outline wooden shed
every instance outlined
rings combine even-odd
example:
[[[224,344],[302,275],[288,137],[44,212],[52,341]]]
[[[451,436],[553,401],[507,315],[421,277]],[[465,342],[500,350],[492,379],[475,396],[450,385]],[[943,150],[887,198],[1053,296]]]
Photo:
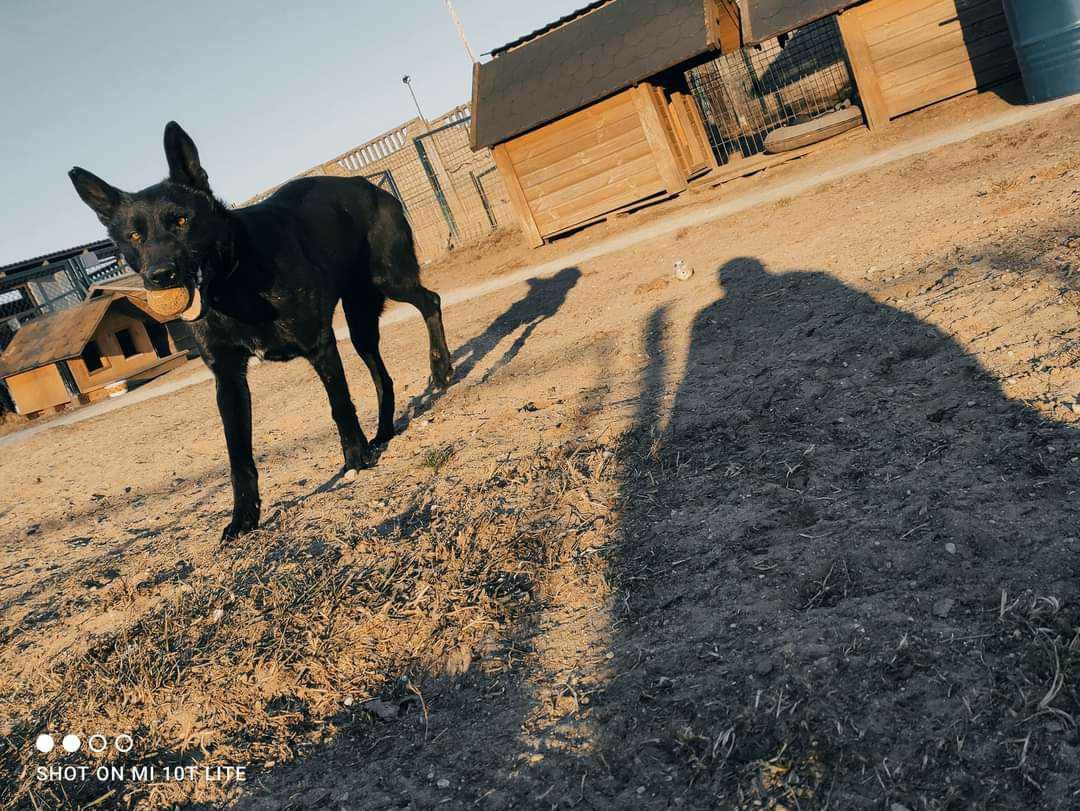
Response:
[[[472,148],[490,147],[524,233],[532,244],[650,200],[685,190],[688,180],[716,165],[699,111],[690,95],[680,66],[705,53],[739,47],[739,14],[733,0],[604,0],[589,5],[537,31],[493,51],[491,61],[474,66]]]
[[[1001,0],[798,0],[740,0],[741,25],[744,44],[757,43],[837,12],[841,35],[868,125],[873,128],[886,124],[890,119],[964,93],[988,87],[1018,77],[1019,71]]]
[[[892,118],[966,92],[988,87],[1020,75],[1001,0],[872,0],[844,10],[838,20],[867,120],[871,128],[883,125]]]
[[[763,78],[756,70],[762,48],[780,53],[786,44],[808,42],[807,54],[820,49],[800,34],[828,22],[836,41],[836,60],[850,72],[868,127],[881,127],[892,118],[948,98],[1005,81],[1019,74],[1000,0],[600,0],[492,52],[492,60],[474,66],[472,143],[474,148],[490,147],[523,231],[531,244],[685,189],[688,179],[730,160],[721,121],[740,122],[739,110],[716,109],[727,104],[778,109],[750,134],[758,142],[774,127],[800,122],[804,115],[787,111],[782,87],[773,87],[767,79],[804,84],[821,63],[792,78],[776,76],[776,64],[800,61],[777,56]],[[747,97],[726,102],[730,87],[708,99],[693,81],[722,56],[746,65]]]
[[[67,404],[76,399],[86,402],[105,396],[108,389],[124,382],[143,382],[181,364],[187,355],[178,348],[165,324],[121,294],[98,295],[80,304],[32,321],[21,327],[0,357],[0,374],[19,413],[28,414]]]

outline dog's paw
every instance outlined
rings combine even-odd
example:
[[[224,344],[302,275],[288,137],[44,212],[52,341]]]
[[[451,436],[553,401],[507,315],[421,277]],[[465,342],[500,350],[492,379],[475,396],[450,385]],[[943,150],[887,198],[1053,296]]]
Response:
[[[256,528],[258,523],[257,519],[253,519],[244,517],[246,518],[234,518],[223,530],[221,536],[221,541],[230,541],[248,533]]]
[[[453,380],[453,369],[449,366],[432,369],[431,384],[438,389],[445,390],[449,388]]]
[[[343,473],[354,472],[373,467],[377,459],[377,452],[370,444],[366,444],[362,447],[358,448],[352,450],[346,454],[345,465],[343,469]]]

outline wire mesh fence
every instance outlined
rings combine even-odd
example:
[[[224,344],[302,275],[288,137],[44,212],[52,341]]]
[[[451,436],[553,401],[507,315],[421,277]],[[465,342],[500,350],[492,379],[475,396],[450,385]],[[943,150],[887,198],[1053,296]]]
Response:
[[[421,135],[415,141],[422,162],[433,172],[432,183],[440,189],[447,200],[454,228],[459,244],[484,236],[500,225],[511,221],[512,214],[507,194],[498,192],[494,187],[502,185],[489,150],[473,152],[469,142],[470,118],[466,117],[449,123]],[[480,177],[486,178],[487,187],[481,184]]]
[[[496,167],[493,165],[481,171],[472,173],[478,193],[482,199],[486,214],[488,215],[493,229],[511,222],[514,215],[508,192],[500,176]]]
[[[116,248],[97,254],[89,252],[43,268],[33,269],[0,280],[0,353],[5,349],[19,327],[29,321],[81,303],[86,297],[91,285],[126,273],[127,269]]]
[[[24,324],[40,316],[40,310],[33,302],[28,291],[23,287],[14,287],[0,293],[0,353],[6,348],[17,330]]]
[[[395,196],[402,204],[411,226],[418,256],[423,261],[429,261],[454,248],[488,235],[495,229],[513,225],[513,211],[489,150],[472,151],[469,140],[470,114],[467,106],[461,104],[430,122],[414,119],[305,172],[300,176],[361,176]],[[245,203],[259,202],[276,189],[269,189]]]
[[[720,163],[733,162],[762,152],[765,136],[779,127],[801,123],[856,102],[856,92],[848,67],[836,17],[826,17],[790,33],[713,59],[686,71],[687,80],[705,119],[711,144]]]

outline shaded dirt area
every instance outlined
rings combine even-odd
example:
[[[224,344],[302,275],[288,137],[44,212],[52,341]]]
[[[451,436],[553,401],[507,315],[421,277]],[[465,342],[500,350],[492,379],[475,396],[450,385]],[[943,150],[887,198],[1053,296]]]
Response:
[[[3,478],[21,498],[0,513],[0,801],[11,807],[224,805],[254,808],[510,807],[1065,808],[1080,802],[1080,681],[1080,325],[1078,319],[1080,164],[1073,155],[1080,114],[1067,111],[589,262],[447,309],[459,380],[444,396],[426,389],[422,325],[411,321],[386,330],[383,348],[399,392],[400,435],[353,485],[330,479],[340,462],[323,392],[303,365],[262,365],[251,371],[265,520],[258,533],[223,547],[216,539],[229,507],[223,444],[207,384],[31,438],[0,459]],[[36,780],[38,764],[190,765],[246,765],[248,780]],[[31,742],[39,732],[132,734],[131,753],[36,755]],[[345,362],[362,415],[375,415],[363,365],[349,352]],[[697,269],[687,283],[670,279],[676,257]]]

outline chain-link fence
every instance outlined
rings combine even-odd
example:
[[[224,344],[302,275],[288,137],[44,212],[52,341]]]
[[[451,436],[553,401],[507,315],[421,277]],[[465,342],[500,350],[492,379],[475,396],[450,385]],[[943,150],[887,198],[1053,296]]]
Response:
[[[421,135],[415,139],[415,146],[432,183],[439,186],[447,200],[451,219],[459,243],[464,243],[486,235],[501,224],[509,224],[514,216],[489,150],[474,152],[469,143],[470,118],[466,117],[444,125]]]
[[[103,252],[101,256],[89,253],[79,255],[44,269],[39,268],[19,273],[0,281],[0,353],[5,349],[20,326],[29,321],[78,304],[86,298],[90,285],[126,273],[126,267],[114,247],[111,252]]]
[[[856,101],[856,91],[849,72],[844,49],[835,17],[826,17],[785,35],[717,57],[686,72],[686,78],[705,119],[711,143],[718,161],[726,163],[760,153],[767,133],[780,127],[804,122]]]

